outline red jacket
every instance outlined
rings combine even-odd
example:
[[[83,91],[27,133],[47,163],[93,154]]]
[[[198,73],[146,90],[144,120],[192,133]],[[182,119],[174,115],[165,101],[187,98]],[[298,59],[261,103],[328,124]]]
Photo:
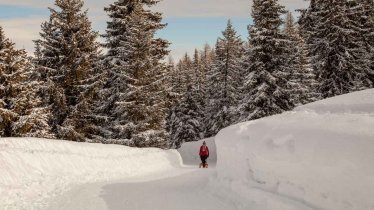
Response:
[[[206,145],[202,145],[200,148],[200,152],[199,155],[202,156],[209,156],[209,150],[207,146]]]

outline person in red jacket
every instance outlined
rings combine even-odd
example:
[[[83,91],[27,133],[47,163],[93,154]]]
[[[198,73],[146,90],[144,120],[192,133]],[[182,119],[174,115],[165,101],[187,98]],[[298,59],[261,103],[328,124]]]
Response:
[[[207,165],[206,161],[209,156],[209,149],[206,145],[206,143],[204,140],[202,147],[201,145],[199,154],[202,162],[202,165],[204,168],[208,166]]]

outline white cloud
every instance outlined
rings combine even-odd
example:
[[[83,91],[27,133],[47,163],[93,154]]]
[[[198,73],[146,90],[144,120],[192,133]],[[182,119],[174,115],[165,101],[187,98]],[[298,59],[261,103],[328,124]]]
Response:
[[[249,15],[252,2],[251,0],[162,0],[160,4],[156,7],[159,11],[163,12],[166,17],[193,17],[200,16],[198,17],[215,16],[225,16],[246,17]],[[53,6],[54,0],[2,0],[0,4],[7,5],[27,6],[34,7],[43,7]],[[86,7],[90,8],[90,11],[96,14],[104,13],[102,8],[115,1],[113,0],[86,0]],[[304,0],[280,0],[281,4],[292,10],[305,7],[308,3],[308,2]]]
[[[250,6],[250,1],[246,0],[163,0],[157,7],[157,9],[164,13],[165,17],[199,17],[222,16],[241,16],[248,15]]]
[[[34,17],[20,18],[9,20],[0,20],[0,25],[3,26],[6,36],[11,38],[13,42],[15,42],[18,48],[22,48],[26,49],[29,54],[33,52],[34,50],[34,45],[32,41],[39,38],[40,25],[44,21],[43,17],[36,16]]]
[[[164,13],[164,17],[170,18],[179,17],[250,17],[250,13],[252,2],[251,0],[163,0],[156,8],[156,10]],[[31,17],[10,19],[6,19],[0,20],[0,24],[4,27],[6,34],[15,42],[19,48],[24,48],[31,54],[34,50],[34,46],[32,40],[37,39],[40,31],[40,24],[48,18],[47,16],[35,16]],[[103,9],[115,0],[86,0],[86,8],[89,8],[89,16],[94,25],[95,30],[99,30],[103,34],[107,17],[107,16]],[[41,8],[54,7],[54,0],[1,0],[0,5],[10,5]],[[281,4],[285,5],[288,9],[292,11],[299,8],[305,8],[308,3],[304,0],[280,0]],[[184,46],[184,43],[174,43],[172,55],[177,58],[187,51],[191,51],[192,48],[187,46],[175,49],[175,46]]]

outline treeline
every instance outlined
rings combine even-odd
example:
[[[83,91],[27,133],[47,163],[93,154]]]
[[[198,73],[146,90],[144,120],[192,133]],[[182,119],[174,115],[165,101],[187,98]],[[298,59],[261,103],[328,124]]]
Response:
[[[0,40],[0,137],[38,137],[120,144],[139,147],[179,147],[184,141],[193,141],[212,136],[225,127],[238,122],[257,119],[290,110],[297,106],[325,98],[373,87],[374,77],[374,5],[372,0],[347,0],[341,1],[311,0],[309,8],[301,11],[301,16],[296,24],[293,18],[277,0],[254,0],[252,9],[253,25],[249,25],[249,39],[244,40],[238,35],[230,21],[214,47],[205,46],[203,50],[196,50],[192,58],[186,54],[176,65],[170,58],[169,64],[164,61],[169,53],[167,41],[155,37],[155,33],[164,27],[161,14],[150,10],[159,0],[140,1],[136,0],[117,1],[105,8],[110,18],[104,36],[105,44],[98,43],[99,34],[93,30],[81,0],[55,0],[55,8],[50,9],[50,18],[41,25],[40,39],[35,40],[35,55],[28,58],[24,50],[16,50],[12,42],[5,37],[1,27]],[[99,51],[103,47],[107,49],[106,54]],[[281,19],[287,13],[287,19]]]
[[[157,4],[159,0],[141,1],[134,0],[126,1],[117,1],[105,8],[110,18],[104,37],[107,41],[102,45],[109,51],[104,54],[100,52],[99,34],[93,30],[86,11],[82,11],[83,5],[83,0],[55,0],[55,8],[50,8],[50,18],[41,25],[40,39],[35,40],[35,56],[29,59],[23,50],[14,50],[14,44],[1,33],[0,40],[0,85],[0,136],[5,137],[21,136],[40,137],[95,142],[123,144],[131,146],[144,147],[148,146],[165,148],[169,147],[169,134],[166,129],[166,118],[169,105],[168,100],[168,87],[166,81],[169,68],[163,60],[169,52],[167,49],[169,44],[166,40],[155,38],[156,31],[165,27],[161,22],[162,18],[160,13],[152,12],[149,8]]]
[[[237,34],[230,21],[212,50],[208,45],[201,51],[196,50],[192,58],[188,54],[178,62],[174,70],[174,93],[179,96],[171,111],[170,117],[171,137],[172,143],[177,147],[184,141],[193,141],[201,138],[213,136],[221,129],[235,123],[257,119],[291,110],[297,106],[330,97],[373,87],[374,77],[374,4],[372,0],[345,0],[341,1],[325,0],[311,0],[308,8],[300,11],[301,17],[295,22],[292,13],[288,12],[275,0],[254,0],[252,10],[253,25],[249,26],[249,40],[242,40]]]

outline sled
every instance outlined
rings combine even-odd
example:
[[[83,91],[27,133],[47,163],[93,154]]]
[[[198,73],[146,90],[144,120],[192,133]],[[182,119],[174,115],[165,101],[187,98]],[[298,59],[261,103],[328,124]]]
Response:
[[[200,163],[199,168],[208,168],[208,163],[205,164],[205,167],[203,163]]]

